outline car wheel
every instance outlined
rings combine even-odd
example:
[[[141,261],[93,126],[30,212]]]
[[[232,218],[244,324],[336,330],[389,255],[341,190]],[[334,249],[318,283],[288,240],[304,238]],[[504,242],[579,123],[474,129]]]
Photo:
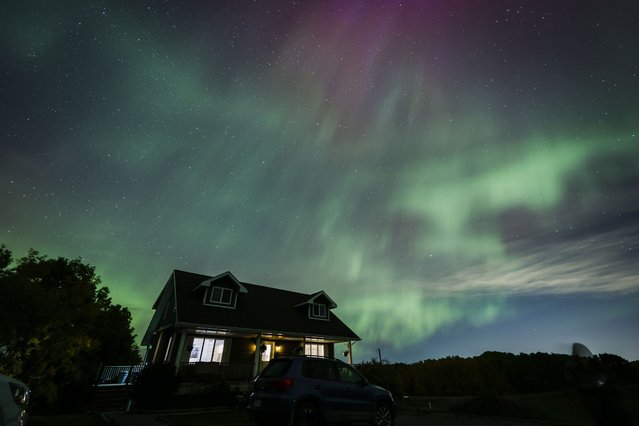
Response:
[[[375,426],[392,426],[394,422],[393,414],[391,408],[388,404],[384,403],[379,403],[376,407],[375,411],[374,420],[372,424]]]
[[[295,426],[319,426],[323,424],[321,414],[315,404],[308,402],[302,402],[296,407],[295,411],[292,424]]]

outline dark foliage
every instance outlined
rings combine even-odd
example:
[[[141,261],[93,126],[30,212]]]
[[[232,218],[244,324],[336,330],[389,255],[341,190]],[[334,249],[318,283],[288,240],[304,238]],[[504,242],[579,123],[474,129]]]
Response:
[[[69,412],[83,409],[88,402],[96,372],[100,364],[126,364],[139,362],[138,350],[134,343],[135,338],[131,325],[131,315],[127,308],[112,304],[108,288],[102,287],[93,267],[85,264],[79,259],[71,260],[63,258],[49,259],[30,249],[27,256],[12,264],[11,253],[3,244],[0,248],[0,344],[0,372],[20,379],[26,382],[32,390],[32,412]]]
[[[152,364],[141,371],[134,386],[133,394],[134,404],[137,409],[156,409],[169,407],[171,405],[173,396],[177,390],[178,386],[178,382],[175,375],[175,368],[167,364]]]
[[[623,385],[639,383],[639,362],[637,361],[631,363],[619,356],[605,353],[598,356],[603,367],[607,372],[615,384]]]
[[[411,364],[383,364],[375,362],[360,364],[357,368],[373,383],[378,384],[392,391],[395,395],[466,396],[472,395],[487,396],[545,392],[563,390],[569,387],[564,375],[564,368],[570,357],[569,355],[540,353],[514,355],[510,353],[494,352],[487,352],[479,356],[470,358],[451,357],[435,360],[426,360]],[[616,355],[603,354],[598,357],[607,374],[618,384],[630,384],[639,383],[637,363],[631,363]]]

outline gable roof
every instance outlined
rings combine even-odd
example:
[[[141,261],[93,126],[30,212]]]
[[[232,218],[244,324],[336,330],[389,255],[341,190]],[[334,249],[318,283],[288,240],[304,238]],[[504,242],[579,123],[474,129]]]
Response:
[[[205,280],[200,283],[193,291],[197,290],[200,287],[211,287],[213,283],[224,278],[228,278],[233,285],[238,289],[240,293],[247,293],[246,289],[243,285],[229,270],[223,273]]]
[[[175,325],[224,329],[247,333],[261,332],[347,340],[359,340],[361,339],[332,312],[327,321],[309,318],[308,310],[305,305],[323,297],[328,303],[329,309],[338,306],[322,291],[311,294],[307,294],[242,282],[238,281],[229,271],[214,277],[174,269],[172,276],[167,285],[173,287],[175,298]],[[238,287],[237,302],[235,310],[203,305],[205,286],[209,286],[218,279],[234,281]],[[157,301],[153,308],[160,307]],[[166,286],[162,293],[170,290]]]
[[[317,303],[321,303],[323,298],[326,303],[329,309],[337,308],[337,304],[323,291],[319,291],[310,295],[310,298],[296,305],[296,307],[311,304]]]

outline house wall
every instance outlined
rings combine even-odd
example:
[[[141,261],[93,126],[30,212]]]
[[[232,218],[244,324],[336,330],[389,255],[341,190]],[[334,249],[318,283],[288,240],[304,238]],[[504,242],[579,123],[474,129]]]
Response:
[[[173,325],[176,319],[175,317],[176,307],[175,299],[174,295],[171,295],[164,310],[161,314],[161,318],[159,319],[158,326],[160,328],[167,326]]]
[[[232,342],[230,357],[233,361],[246,362],[253,362],[254,358],[255,350],[255,339],[244,338],[238,337],[234,337],[230,339]]]
[[[254,360],[256,344],[254,339],[238,337],[225,337],[225,349],[222,363],[239,362],[245,362],[252,363]],[[184,343],[182,346],[180,354],[176,353],[171,358],[170,362],[177,359],[179,363],[188,363],[193,342],[194,337],[215,337],[211,336],[192,334],[187,334],[184,338]],[[175,343],[174,350],[176,351],[180,348]],[[163,350],[166,351],[166,342]],[[157,362],[161,362],[158,356]]]
[[[257,346],[257,338],[235,337],[224,337],[224,353],[221,363],[207,362],[189,363],[190,354],[193,346],[193,339],[197,336],[216,338],[222,338],[212,335],[189,333],[184,330],[166,329],[158,333],[156,354],[152,357],[154,363],[168,363],[174,365],[177,373],[184,382],[192,383],[196,382],[200,383],[218,380],[245,380],[251,378],[267,365],[267,361],[262,361],[261,355]],[[260,341],[265,344],[273,344],[274,350],[272,358],[303,354],[304,340],[289,340],[264,338]],[[331,343],[324,343],[326,357],[335,357],[335,345]]]
[[[232,339],[232,348],[230,358],[235,361],[247,361],[251,362],[254,360],[256,347],[256,340],[236,337]],[[262,343],[269,342],[274,343],[276,350],[274,356],[291,356],[303,354],[304,345],[302,340],[293,340],[271,339],[263,338]],[[325,344],[326,351],[325,355],[328,357],[335,357],[335,351],[334,344],[330,343]]]
[[[188,363],[194,337],[198,336],[205,337],[213,337],[181,332],[175,332],[172,328],[161,331],[155,341],[152,362],[157,363],[169,362],[177,367],[183,363]],[[235,363],[251,363],[255,362],[256,338],[232,337],[226,337],[224,354],[222,364]],[[275,349],[273,357],[282,356],[290,356],[303,354],[304,344],[303,340],[294,340],[272,339],[262,338],[263,343],[270,342],[274,343]],[[325,343],[325,356],[335,358],[335,346],[331,343]]]

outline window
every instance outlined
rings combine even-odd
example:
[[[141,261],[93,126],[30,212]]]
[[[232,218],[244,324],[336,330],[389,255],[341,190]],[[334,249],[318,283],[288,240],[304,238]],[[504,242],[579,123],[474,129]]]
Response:
[[[324,357],[325,355],[325,345],[321,344],[312,344],[306,343],[304,347],[304,354],[309,356],[313,356]]]
[[[331,380],[336,381],[338,378],[338,374],[335,363],[330,361],[318,360],[306,360],[302,365],[302,375],[309,378],[325,380]]]
[[[218,287],[213,287],[211,291],[210,302],[218,304],[223,304],[230,305],[232,297],[232,290],[230,289]]]
[[[193,339],[193,344],[188,362],[214,362],[221,363],[224,350],[224,339],[205,338],[197,337]]]
[[[362,383],[366,380],[360,375],[358,371],[347,365],[338,365],[337,368],[339,380],[343,382],[352,383]]]
[[[315,303],[311,305],[311,316],[317,318],[327,318],[327,312],[326,305],[324,304],[315,304]]]

